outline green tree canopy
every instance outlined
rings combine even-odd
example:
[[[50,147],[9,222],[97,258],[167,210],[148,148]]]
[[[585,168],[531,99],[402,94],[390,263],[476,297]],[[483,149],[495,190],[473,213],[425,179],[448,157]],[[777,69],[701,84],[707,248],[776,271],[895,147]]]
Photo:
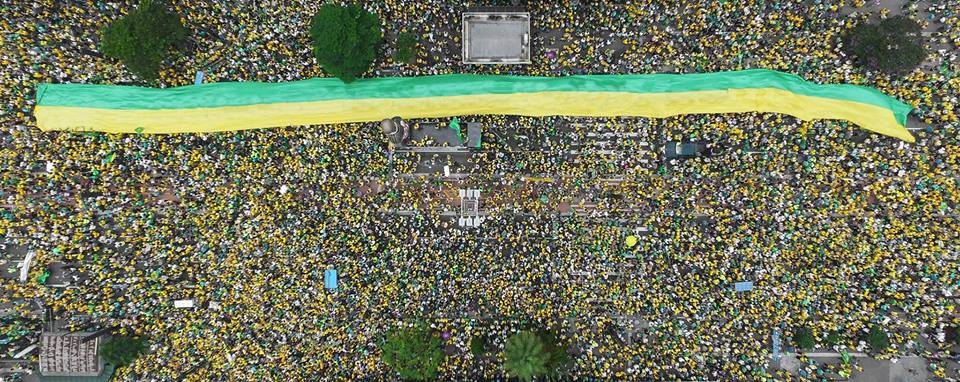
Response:
[[[868,333],[863,339],[871,346],[872,350],[878,352],[882,351],[890,346],[889,341],[888,335],[877,325],[873,325]]]
[[[925,59],[927,54],[921,33],[922,28],[916,21],[904,16],[894,16],[886,19],[877,24],[861,23],[849,31],[844,39],[843,49],[845,53],[854,57],[857,63],[871,70],[879,70],[889,74],[903,74],[911,71],[922,63]]]
[[[415,380],[430,380],[436,377],[438,367],[443,358],[440,340],[428,331],[414,328],[403,328],[393,330],[389,333],[386,340],[381,347],[382,353],[382,361],[397,371],[402,379]]]
[[[538,334],[543,342],[545,351],[550,355],[547,365],[548,371],[548,376],[555,377],[560,377],[564,375],[566,370],[572,362],[572,359],[567,351],[568,345],[560,340],[556,334],[552,331],[542,330]]]
[[[474,357],[479,357],[483,356],[486,351],[486,347],[488,342],[488,339],[486,335],[478,335],[472,337],[470,343],[470,350]]]
[[[144,80],[151,81],[157,79],[163,62],[171,52],[182,45],[187,35],[187,31],[181,22],[180,17],[168,9],[162,0],[142,0],[139,7],[125,16],[110,23],[102,32],[101,49],[106,56],[120,60],[133,73]]]
[[[797,329],[796,330],[792,338],[794,343],[798,349],[807,350],[812,349],[815,345],[815,341],[812,330],[809,328],[804,326]]]
[[[345,82],[349,83],[368,70],[375,58],[382,41],[381,23],[377,15],[366,11],[358,5],[353,4],[345,6],[340,6],[332,4],[324,4],[314,16],[310,32],[313,43],[313,50],[318,62],[324,70]]]
[[[536,334],[529,331],[523,331],[514,335],[508,339],[504,352],[505,362],[504,366],[509,375],[517,377],[524,381],[528,381],[540,376],[545,376],[548,372],[548,364],[550,360],[550,353],[545,349],[542,339]]]
[[[953,344],[960,345],[960,327],[953,326],[945,328],[945,341],[949,344]]]
[[[117,366],[128,365],[147,349],[147,340],[143,337],[120,336],[113,338],[100,346],[100,353],[105,362]]]
[[[832,346],[839,345],[842,339],[840,336],[840,333],[836,330],[831,330],[828,334],[825,340],[827,344],[832,345]]]
[[[396,51],[394,55],[394,61],[401,62],[412,64],[416,54],[416,50],[417,42],[416,37],[414,34],[407,32],[402,32],[398,34],[396,41]]]

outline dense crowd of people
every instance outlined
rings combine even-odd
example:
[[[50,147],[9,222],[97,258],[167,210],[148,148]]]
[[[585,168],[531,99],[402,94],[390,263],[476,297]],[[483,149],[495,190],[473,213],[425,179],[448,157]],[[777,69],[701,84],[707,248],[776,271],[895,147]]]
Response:
[[[116,373],[126,381],[394,380],[394,374],[380,361],[378,346],[388,329],[421,323],[447,334],[440,376],[446,380],[504,379],[499,351],[509,334],[532,325],[557,330],[574,355],[571,376],[624,380],[814,380],[858,372],[858,362],[822,364],[797,374],[770,367],[772,331],[783,331],[785,348],[796,328],[811,327],[821,350],[870,351],[879,359],[918,355],[928,358],[931,378],[959,378],[943,329],[960,324],[957,308],[960,264],[960,134],[956,107],[960,86],[960,0],[907,1],[902,10],[882,11],[871,1],[635,1],[623,6],[598,2],[531,2],[534,57],[530,66],[465,66],[460,60],[460,2],[379,0],[363,3],[384,20],[385,51],[366,76],[408,76],[453,73],[518,74],[552,76],[591,73],[705,72],[761,67],[796,73],[814,82],[871,85],[914,106],[916,144],[903,143],[839,121],[803,121],[777,114],[690,115],[663,119],[483,116],[462,116],[487,128],[482,150],[463,162],[447,162],[471,177],[457,183],[412,175],[423,156],[390,152],[376,124],[305,126],[225,133],[156,136],[39,132],[31,115],[37,83],[144,84],[98,50],[98,32],[136,1],[41,1],[5,2],[0,8],[0,100],[0,244],[36,252],[28,283],[6,282],[0,302],[25,315],[39,299],[70,320],[69,330],[118,326],[118,333],[150,336],[150,352]],[[292,0],[220,1],[172,0],[192,36],[187,50],[173,58],[154,86],[187,86],[202,69],[208,81],[286,81],[326,75],[310,56],[308,18],[321,2]],[[913,16],[928,30],[929,56],[921,68],[900,78],[859,69],[837,47],[839,36],[858,22],[892,13]],[[482,188],[481,206],[488,215],[479,229],[461,229],[442,213],[459,210],[457,189]],[[713,156],[685,161],[666,160],[659,145],[668,140],[697,140],[717,149]],[[416,33],[421,44],[415,64],[393,63],[391,38],[401,31]],[[49,288],[36,281],[54,261],[69,264],[81,277],[69,288]],[[35,321],[3,318],[8,344],[40,327]],[[875,324],[891,335],[889,349],[869,349],[861,338]],[[492,339],[487,355],[476,357],[468,349],[475,335]],[[338,269],[339,290],[324,290],[323,271]],[[175,309],[174,299],[195,299],[198,309]],[[753,281],[754,291],[734,292],[734,282]],[[630,234],[640,237],[636,247],[623,244]]]

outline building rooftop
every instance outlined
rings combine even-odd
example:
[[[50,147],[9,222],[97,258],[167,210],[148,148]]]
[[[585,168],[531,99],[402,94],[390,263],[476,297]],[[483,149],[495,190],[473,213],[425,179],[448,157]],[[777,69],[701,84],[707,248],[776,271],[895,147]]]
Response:
[[[479,12],[463,12],[463,62],[469,64],[521,64],[530,63],[530,17],[528,12],[500,11],[491,10]]]
[[[85,342],[82,340],[91,333],[43,332],[41,336],[40,347],[40,374],[44,376],[97,376],[101,374],[102,368],[102,363],[98,355],[99,338],[95,338]]]

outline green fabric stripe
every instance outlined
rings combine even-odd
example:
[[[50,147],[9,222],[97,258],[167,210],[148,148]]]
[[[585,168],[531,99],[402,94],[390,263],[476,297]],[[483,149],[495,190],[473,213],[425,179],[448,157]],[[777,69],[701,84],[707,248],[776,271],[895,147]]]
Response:
[[[891,109],[904,123],[911,107],[872,88],[842,84],[820,85],[808,82],[795,75],[763,69],[754,69],[745,71],[689,74],[598,75],[555,77],[500,76],[460,74],[420,77],[397,77],[362,79],[348,85],[334,78],[318,78],[287,83],[226,82],[164,89],[106,85],[74,84],[42,84],[38,90],[38,106],[65,106],[110,109],[157,109],[210,108],[261,104],[349,99],[434,97],[460,95],[526,93],[552,91],[660,93],[755,88],[776,88],[803,95],[864,103]]]

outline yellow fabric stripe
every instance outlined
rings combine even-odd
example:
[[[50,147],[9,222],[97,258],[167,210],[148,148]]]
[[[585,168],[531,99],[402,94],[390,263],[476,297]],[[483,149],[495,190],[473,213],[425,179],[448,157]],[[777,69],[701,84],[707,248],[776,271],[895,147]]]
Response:
[[[682,114],[764,112],[788,114],[804,120],[823,119],[847,120],[874,132],[914,143],[914,138],[904,127],[898,124],[892,111],[869,104],[801,95],[784,90],[766,88],[646,94],[621,92],[554,92],[474,95],[393,99],[338,100],[295,103],[281,103],[210,108],[142,110],[99,109],[55,106],[37,106],[35,112],[39,129],[46,131],[96,131],[114,133],[134,133],[139,126],[145,134],[191,133],[230,131],[268,127],[376,121],[395,116],[415,118],[486,114],[538,116],[559,115],[604,117],[631,116],[663,118]]]

